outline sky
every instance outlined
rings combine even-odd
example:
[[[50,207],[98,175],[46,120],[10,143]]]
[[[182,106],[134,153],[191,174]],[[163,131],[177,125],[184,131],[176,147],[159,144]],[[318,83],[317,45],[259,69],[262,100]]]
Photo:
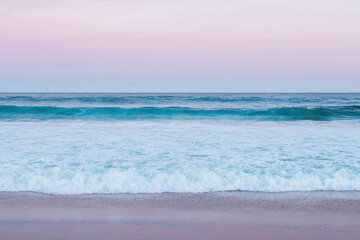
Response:
[[[0,92],[360,92],[360,0],[175,0],[52,0],[0,0]]]

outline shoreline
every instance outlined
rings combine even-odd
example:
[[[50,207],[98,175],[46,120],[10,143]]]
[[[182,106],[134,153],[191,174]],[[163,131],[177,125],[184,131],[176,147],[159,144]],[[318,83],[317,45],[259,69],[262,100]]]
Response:
[[[338,192],[320,191],[318,192],[291,192],[279,193],[245,192],[178,193],[142,194],[101,194],[79,195],[52,195],[29,192],[0,192],[0,239],[7,239],[221,239],[344,239],[356,239],[360,234],[360,192]]]

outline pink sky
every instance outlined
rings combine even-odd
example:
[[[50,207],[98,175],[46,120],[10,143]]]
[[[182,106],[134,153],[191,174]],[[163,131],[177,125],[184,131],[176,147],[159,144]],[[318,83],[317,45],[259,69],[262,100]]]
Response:
[[[71,1],[21,0],[16,1],[2,0],[0,6],[0,91],[173,91],[237,91],[241,92],[282,91],[360,91],[360,1],[320,0],[315,1],[303,0],[261,0],[224,1],[218,0],[185,0],[181,1],[149,0],[120,1],[106,0]]]

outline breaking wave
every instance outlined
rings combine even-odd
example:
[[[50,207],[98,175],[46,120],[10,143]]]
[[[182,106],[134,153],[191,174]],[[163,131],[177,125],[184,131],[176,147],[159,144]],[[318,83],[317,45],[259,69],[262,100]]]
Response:
[[[0,119],[38,119],[42,120],[51,119],[72,119],[119,120],[164,119],[177,119],[181,120],[194,119],[218,119],[241,120],[282,121],[309,120],[322,121],[348,119],[360,119],[360,106],[356,105],[342,106],[312,107],[278,107],[263,109],[228,108],[216,109],[207,109],[184,107],[138,107],[132,108],[110,107],[64,107],[42,106],[26,106],[0,105]]]

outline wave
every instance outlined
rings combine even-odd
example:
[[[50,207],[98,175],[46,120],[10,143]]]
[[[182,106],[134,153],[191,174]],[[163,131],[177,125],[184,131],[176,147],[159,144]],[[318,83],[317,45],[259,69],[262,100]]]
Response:
[[[71,103],[94,104],[150,104],[168,102],[172,103],[177,102],[198,104],[199,103],[238,103],[242,104],[257,103],[317,103],[352,102],[355,104],[359,103],[360,99],[359,94],[237,94],[233,93],[223,94],[218,93],[210,94],[181,93],[175,94],[157,94],[153,93],[143,94],[100,94],[102,93],[92,94],[49,94],[43,93],[45,94],[0,94],[0,101],[3,105],[15,103]]]
[[[292,178],[276,175],[255,175],[243,172],[231,172],[221,173],[208,170],[195,171],[184,173],[179,172],[167,173],[160,173],[151,175],[135,169],[122,170],[112,169],[94,172],[92,171],[68,170],[57,168],[41,170],[33,172],[21,170],[9,171],[1,173],[0,191],[7,191],[11,192],[24,191],[29,191],[53,194],[79,194],[102,193],[162,193],[166,192],[181,193],[200,193],[218,191],[245,191],[268,192],[311,191],[360,191],[360,176],[353,173],[345,171],[334,172],[331,176],[326,177],[314,174],[297,173]]]
[[[263,109],[228,108],[212,109],[207,109],[184,107],[142,107],[132,108],[110,107],[64,107],[42,106],[27,106],[5,105],[0,105],[0,119],[14,120],[23,119],[37,119],[41,120],[52,119],[74,119],[97,120],[130,120],[153,119],[178,119],[182,120],[201,119],[221,119],[238,120],[285,121],[306,120],[323,121],[347,119],[359,119],[360,115],[360,105],[316,107],[312,108],[306,107],[278,107]]]

